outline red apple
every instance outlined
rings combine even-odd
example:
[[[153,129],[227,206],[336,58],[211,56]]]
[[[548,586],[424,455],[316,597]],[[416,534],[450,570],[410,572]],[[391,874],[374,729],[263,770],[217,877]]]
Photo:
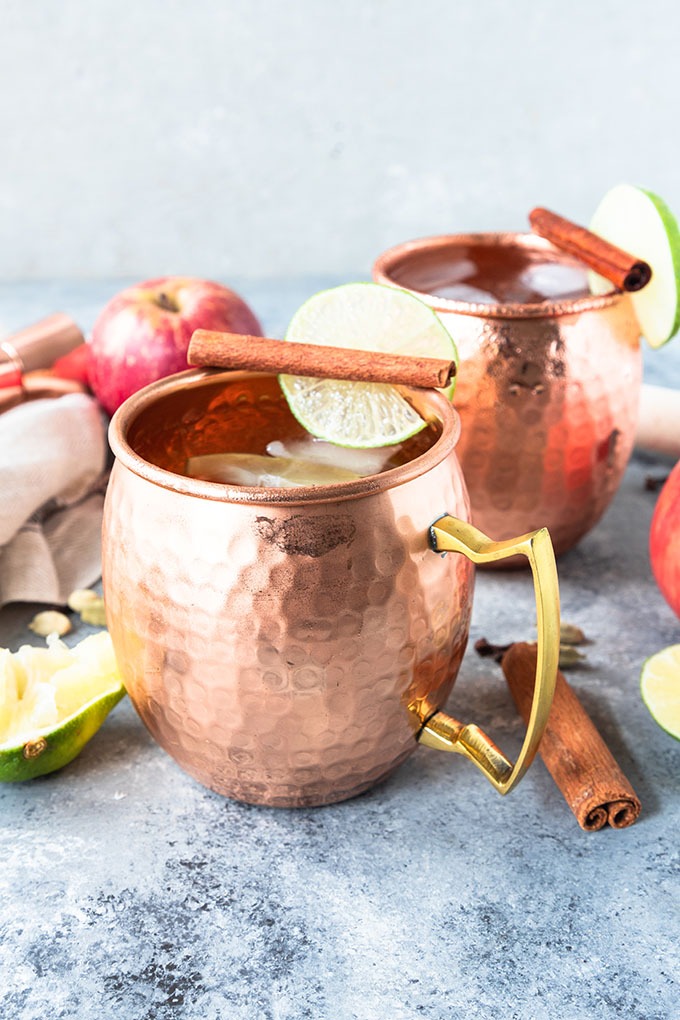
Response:
[[[90,347],[87,343],[82,343],[65,355],[57,359],[52,366],[51,371],[57,377],[78,382],[84,386],[88,386],[89,380]]]
[[[652,520],[650,532],[650,555],[653,572],[662,593],[676,614],[680,617],[680,460],[671,472],[659,495]]]
[[[189,277],[166,277],[147,281],[126,289],[109,301],[96,320],[91,337],[89,374],[91,387],[102,406],[112,414],[128,396],[150,383],[187,368],[187,351],[192,334],[197,328],[261,335],[259,322],[247,305],[234,291],[217,283]]]

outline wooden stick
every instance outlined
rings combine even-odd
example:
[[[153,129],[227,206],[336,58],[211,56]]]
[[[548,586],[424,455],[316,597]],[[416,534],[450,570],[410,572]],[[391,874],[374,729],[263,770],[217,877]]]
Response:
[[[621,290],[634,291],[642,289],[650,281],[652,272],[649,264],[627,253],[588,230],[546,209],[538,207],[532,210],[528,217],[534,232],[550,241],[557,247],[578,258],[596,272],[610,281]]]
[[[456,373],[455,362],[432,358],[425,358],[277,340],[254,336],[201,330],[195,330],[191,340],[188,353],[189,365],[267,371],[286,374],[379,383],[388,383],[419,387],[446,387]]]
[[[562,673],[558,671],[556,688],[547,726],[539,747],[539,753],[582,828],[588,831],[596,831],[608,824],[614,828],[624,828],[634,823],[640,812],[640,801]],[[515,642],[502,656],[501,665],[512,695],[520,713],[526,721],[531,709],[536,662],[536,645]]]
[[[636,447],[664,455],[676,459],[680,459],[680,390],[648,384],[644,384],[641,389],[639,415],[635,438]]]

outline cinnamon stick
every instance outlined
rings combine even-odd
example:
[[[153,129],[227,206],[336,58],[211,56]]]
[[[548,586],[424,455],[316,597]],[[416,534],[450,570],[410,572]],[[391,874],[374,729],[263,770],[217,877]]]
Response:
[[[284,341],[247,335],[200,330],[194,332],[189,346],[188,359],[190,365],[266,371],[285,374],[412,386],[441,388],[448,385],[456,372],[456,362],[433,358],[415,357],[394,354]]]
[[[652,272],[649,264],[626,252],[583,227],[553,212],[540,207],[532,210],[529,216],[531,227],[534,232],[550,241],[557,247],[576,257],[596,272],[610,281],[619,289],[627,291],[639,291],[650,281]]]
[[[575,694],[559,670],[555,693],[547,725],[539,747],[539,753],[582,828],[588,831],[596,831],[608,824],[614,828],[624,828],[634,823],[640,812],[640,801]],[[536,645],[515,642],[502,656],[501,665],[513,698],[523,718],[528,721],[531,706],[536,665]]]

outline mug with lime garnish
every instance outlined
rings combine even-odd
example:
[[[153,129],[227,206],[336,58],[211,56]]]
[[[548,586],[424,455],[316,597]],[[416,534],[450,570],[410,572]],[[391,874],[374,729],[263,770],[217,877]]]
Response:
[[[436,311],[457,342],[460,358],[455,404],[463,425],[458,451],[471,498],[473,522],[496,539],[547,525],[557,554],[565,552],[589,531],[606,510],[619,485],[632,451],[638,412],[642,367],[640,332],[654,347],[666,342],[678,328],[678,270],[680,266],[680,236],[672,214],[658,197],[630,186],[619,186],[606,195],[592,221],[591,230],[647,262],[652,268],[651,281],[636,293],[625,293],[600,276],[588,272],[580,260],[534,234],[473,234],[440,236],[402,244],[383,253],[374,264],[375,280],[415,293]]]
[[[559,638],[559,607],[554,557],[546,530],[495,543],[469,524],[469,502],[455,451],[460,426],[448,391],[297,375],[196,369],[154,384],[130,398],[112,418],[110,437],[116,459],[106,500],[103,558],[108,623],[121,671],[132,702],[155,739],[192,776],[220,793],[249,802],[277,806],[321,805],[360,794],[388,775],[422,743],[469,757],[502,794],[513,788],[531,762],[547,719],[555,679]],[[473,564],[517,555],[526,556],[533,571],[538,627],[537,673],[533,709],[524,743],[513,764],[476,725],[459,722],[444,711],[467,645],[473,591]],[[299,342],[451,360],[456,357],[452,340],[430,308],[410,295],[371,284],[357,284],[319,294],[296,314],[281,351]]]

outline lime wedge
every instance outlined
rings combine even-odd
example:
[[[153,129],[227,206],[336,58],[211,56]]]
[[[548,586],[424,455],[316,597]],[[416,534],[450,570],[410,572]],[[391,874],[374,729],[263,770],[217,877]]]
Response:
[[[86,638],[73,648],[69,648],[55,636],[48,638],[48,648],[24,646],[15,654],[0,648],[0,781],[8,782],[26,780],[60,769],[74,759],[102,724],[109,712],[125,693],[108,631],[104,631]]]
[[[642,699],[657,723],[672,736],[680,741],[680,643],[669,647],[648,658],[643,665],[641,675],[641,689]]]
[[[645,288],[630,294],[642,333],[652,347],[661,347],[680,329],[680,231],[675,218],[663,200],[651,192],[623,183],[613,188],[604,196],[593,217],[590,230],[638,258],[648,262],[652,270],[652,278]],[[595,273],[589,273],[591,291],[597,295],[612,290],[611,283]]]
[[[353,349],[457,360],[457,352],[452,338],[434,311],[413,295],[393,288],[371,283],[352,283],[318,293],[306,302],[294,316],[286,334],[286,341],[311,343]],[[292,413],[304,428],[314,436],[345,447],[366,448],[386,446],[402,442],[422,429],[426,423],[395,387],[388,385],[281,375],[279,381]],[[449,396],[454,391],[452,386],[445,391]]]

